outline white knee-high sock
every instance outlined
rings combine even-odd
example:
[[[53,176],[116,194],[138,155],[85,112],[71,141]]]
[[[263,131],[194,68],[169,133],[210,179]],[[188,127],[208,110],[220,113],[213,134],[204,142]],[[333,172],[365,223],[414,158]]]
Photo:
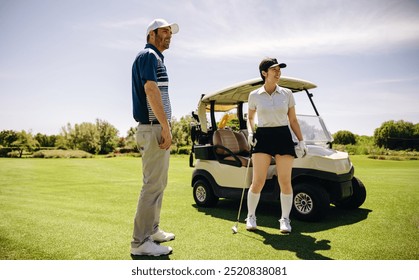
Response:
[[[248,217],[252,215],[255,216],[255,212],[260,198],[260,193],[257,194],[253,193],[249,188],[247,199],[248,213]]]
[[[280,217],[289,219],[290,212],[291,212],[293,200],[293,193],[289,194],[283,194],[281,191],[280,196],[281,204],[282,216]]]

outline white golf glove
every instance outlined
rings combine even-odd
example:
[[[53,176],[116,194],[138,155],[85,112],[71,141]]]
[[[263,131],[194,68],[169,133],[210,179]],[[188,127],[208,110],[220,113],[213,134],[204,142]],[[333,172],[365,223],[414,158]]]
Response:
[[[302,157],[306,156],[307,152],[308,154],[308,150],[307,146],[306,146],[304,141],[299,141],[297,145],[295,147],[295,152],[298,158],[302,158]]]
[[[256,138],[254,137],[253,133],[249,133],[248,138],[248,143],[251,147],[255,147],[257,142]]]

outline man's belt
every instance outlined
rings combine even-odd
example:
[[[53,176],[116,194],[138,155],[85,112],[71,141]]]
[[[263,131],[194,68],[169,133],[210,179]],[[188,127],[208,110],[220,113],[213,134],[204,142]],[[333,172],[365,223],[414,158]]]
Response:
[[[156,118],[155,120],[153,120],[146,122],[140,122],[140,124],[151,124],[149,125],[155,124],[159,124],[159,122]]]

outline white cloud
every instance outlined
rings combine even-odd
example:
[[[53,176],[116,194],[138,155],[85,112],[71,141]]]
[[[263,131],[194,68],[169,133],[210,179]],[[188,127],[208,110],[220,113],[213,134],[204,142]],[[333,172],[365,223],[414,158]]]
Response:
[[[415,1],[399,0],[354,0],[350,1],[322,0],[309,1],[295,0],[290,4],[283,1],[262,1],[258,0],[236,1],[221,0],[205,1],[189,1],[185,0],[176,2],[179,7],[167,20],[177,22],[180,26],[180,33],[176,35],[176,50],[178,55],[187,57],[212,58],[230,58],[259,57],[269,54],[280,53],[284,55],[301,57],[328,54],[377,53],[388,52],[400,47],[414,47],[419,45],[419,6]],[[104,45],[113,49],[130,50],[138,50],[138,41],[143,39],[138,36],[138,30],[144,30],[150,20],[150,15],[117,21],[114,19],[99,23],[99,27],[110,32],[118,32],[113,41]],[[123,31],[127,39],[129,30],[135,35],[133,40],[122,39],[119,32]]]
[[[139,27],[143,27],[148,25],[150,21],[144,18],[134,18],[136,19],[132,19],[120,21],[108,21],[100,23],[99,26],[110,29],[124,29],[134,27],[132,26]]]
[[[102,46],[108,48],[117,50],[134,52],[138,51],[141,46],[139,46],[139,41],[134,39],[115,39],[113,40],[108,40],[105,42],[101,43]]]
[[[407,83],[418,82],[419,81],[419,77],[408,77],[404,78],[395,78],[387,79],[373,80],[365,82],[361,82],[357,84],[364,85],[379,85],[398,84],[403,84]]]
[[[217,1],[206,1],[204,5],[201,1],[194,7],[191,3],[187,9],[191,16],[191,21],[185,18],[183,23],[187,33],[185,41],[176,43],[183,49],[185,54],[203,57],[246,57],[269,53],[280,51],[282,54],[300,56],[328,54],[342,54],[366,52],[387,52],[397,47],[408,45],[414,46],[419,44],[419,7],[416,3],[409,1],[294,1],[290,6],[282,5],[283,1],[264,1],[265,5],[260,5],[260,1],[247,1],[239,6],[232,4],[237,2],[225,1],[221,3]]]

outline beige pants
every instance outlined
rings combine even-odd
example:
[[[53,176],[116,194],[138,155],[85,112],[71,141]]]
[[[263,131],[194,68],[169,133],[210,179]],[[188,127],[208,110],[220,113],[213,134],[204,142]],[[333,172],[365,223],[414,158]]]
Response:
[[[133,239],[131,242],[131,247],[137,247],[149,239],[150,236],[158,231],[160,219],[160,213],[162,205],[163,193],[168,181],[168,173],[170,150],[163,150],[159,148],[159,142],[161,138],[161,126],[157,124],[151,125],[143,125],[139,124],[137,128],[136,137],[137,144],[142,154],[142,162],[143,184],[139,198],[134,221]]]

